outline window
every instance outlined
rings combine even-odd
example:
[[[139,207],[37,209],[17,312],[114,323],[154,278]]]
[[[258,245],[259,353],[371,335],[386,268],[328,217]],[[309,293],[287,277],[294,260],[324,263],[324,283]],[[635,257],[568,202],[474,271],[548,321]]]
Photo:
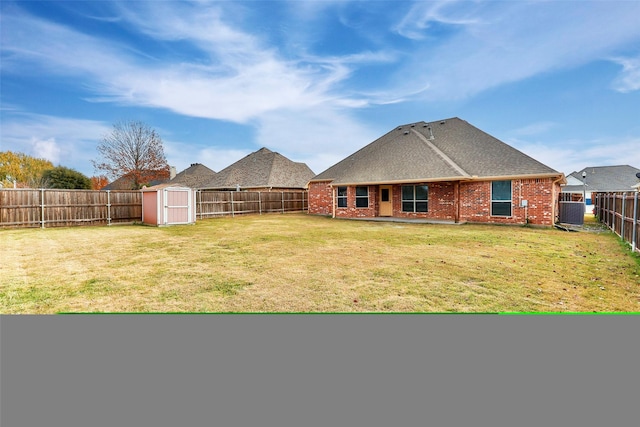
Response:
[[[402,188],[402,212],[428,212],[428,185],[404,185]]]
[[[337,207],[340,208],[346,208],[347,206],[347,187],[345,186],[341,186],[337,187]]]
[[[512,194],[511,181],[492,181],[491,198],[491,216],[511,216],[512,204]]]
[[[389,202],[390,200],[390,192],[389,188],[382,188],[381,191],[380,201],[383,202]]]
[[[366,208],[369,206],[368,191],[368,187],[364,186],[359,186],[357,187],[356,188],[356,207],[359,208]]]

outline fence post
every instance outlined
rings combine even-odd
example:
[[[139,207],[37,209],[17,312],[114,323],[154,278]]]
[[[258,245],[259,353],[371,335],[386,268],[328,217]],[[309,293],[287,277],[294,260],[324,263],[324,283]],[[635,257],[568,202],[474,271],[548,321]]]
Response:
[[[110,190],[107,190],[107,224],[110,225],[111,225],[111,211],[110,194]]]
[[[41,201],[41,228],[45,229],[45,213],[44,215],[45,209],[44,190],[43,188],[40,189]]]
[[[633,218],[632,241],[632,252],[635,252],[637,248],[637,241],[638,235],[637,237],[638,215],[638,199],[639,191],[637,191],[636,190],[634,199]]]
[[[233,192],[230,191],[229,194],[230,192],[231,208],[232,217],[234,217],[234,205],[233,196]]]
[[[200,217],[202,220],[202,209],[201,194],[201,190],[197,189],[199,190],[196,190],[197,199],[196,206],[196,218],[197,220],[198,211],[200,211]]]
[[[625,209],[626,205],[626,193],[622,193],[622,198],[621,223],[621,230],[620,235],[624,241],[624,234],[626,213]]]
[[[258,190],[259,200],[259,213],[261,216],[262,212],[261,199],[261,193],[263,192],[259,191]]]
[[[282,209],[282,213],[286,212],[285,211],[284,195],[284,191],[282,191],[281,194]]]

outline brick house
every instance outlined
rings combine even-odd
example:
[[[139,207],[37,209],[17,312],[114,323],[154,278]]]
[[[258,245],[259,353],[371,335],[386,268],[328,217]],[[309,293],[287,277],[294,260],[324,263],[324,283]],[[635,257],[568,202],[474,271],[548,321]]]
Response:
[[[342,218],[365,218],[382,217],[409,218],[460,223],[467,222],[506,224],[531,224],[551,226],[556,222],[560,184],[565,182],[564,174],[556,171],[458,118],[451,118],[434,122],[420,122],[399,126],[311,179],[309,183],[309,213]]]

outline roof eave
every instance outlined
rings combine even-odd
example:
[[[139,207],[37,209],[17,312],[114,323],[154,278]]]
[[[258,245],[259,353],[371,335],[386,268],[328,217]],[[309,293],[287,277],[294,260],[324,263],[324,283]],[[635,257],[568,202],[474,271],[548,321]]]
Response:
[[[426,178],[403,179],[399,180],[369,181],[356,181],[352,182],[327,179],[316,180],[312,180],[308,183],[319,182],[330,182],[329,186],[381,185],[409,183],[445,182],[460,181],[460,182],[479,181],[513,180],[516,179],[532,179],[559,178],[566,181],[563,173],[545,173],[543,174],[513,175],[487,176],[456,176],[448,177]]]

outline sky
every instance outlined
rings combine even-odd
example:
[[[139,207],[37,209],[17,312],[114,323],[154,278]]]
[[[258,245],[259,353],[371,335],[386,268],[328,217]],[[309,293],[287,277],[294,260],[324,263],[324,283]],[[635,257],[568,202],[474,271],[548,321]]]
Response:
[[[588,166],[629,165],[640,168],[640,1],[257,1],[0,1],[0,151],[11,150],[50,160],[53,164],[72,168],[90,177],[98,174],[91,161],[98,159],[97,145],[118,121],[144,121],[161,135],[168,163],[179,171],[200,162],[217,172],[263,146],[310,167],[317,174],[401,124],[458,117],[566,175]]]

